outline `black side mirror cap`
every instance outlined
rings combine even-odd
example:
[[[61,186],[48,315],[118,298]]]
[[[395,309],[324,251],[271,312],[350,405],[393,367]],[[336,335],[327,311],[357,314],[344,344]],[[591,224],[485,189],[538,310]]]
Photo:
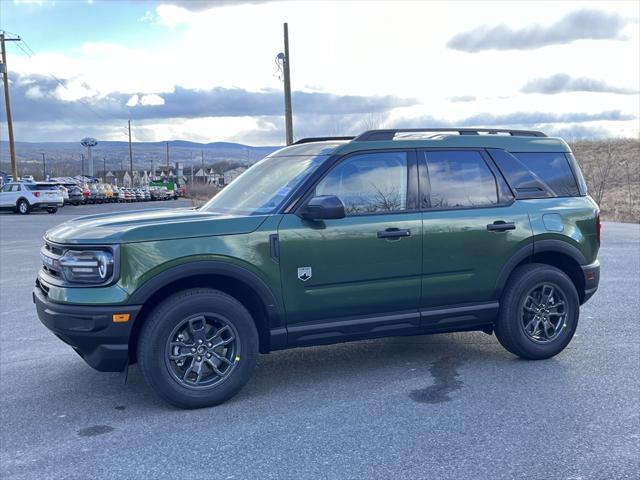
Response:
[[[308,220],[319,220],[340,219],[346,217],[344,205],[338,197],[334,195],[326,195],[324,196],[317,196],[310,199],[302,208],[300,212],[301,217]]]

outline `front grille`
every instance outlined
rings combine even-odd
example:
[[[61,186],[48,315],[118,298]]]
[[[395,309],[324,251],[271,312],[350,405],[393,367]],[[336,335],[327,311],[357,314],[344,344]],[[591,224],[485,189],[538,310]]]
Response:
[[[42,270],[48,275],[57,279],[62,279],[62,275],[60,266],[59,259],[63,254],[64,252],[62,248],[45,240],[45,244],[41,250],[41,257],[43,265]]]
[[[49,291],[50,290],[49,287],[44,284],[38,279],[36,279],[36,287],[39,288],[45,297],[48,297]]]

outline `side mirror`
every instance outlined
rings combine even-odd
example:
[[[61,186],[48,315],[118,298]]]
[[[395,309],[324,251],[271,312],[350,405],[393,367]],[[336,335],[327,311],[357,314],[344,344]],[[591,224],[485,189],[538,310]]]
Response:
[[[308,220],[317,220],[340,219],[345,217],[345,210],[344,205],[338,197],[333,195],[327,195],[325,196],[317,196],[310,199],[305,206],[302,207],[300,214],[301,217]]]

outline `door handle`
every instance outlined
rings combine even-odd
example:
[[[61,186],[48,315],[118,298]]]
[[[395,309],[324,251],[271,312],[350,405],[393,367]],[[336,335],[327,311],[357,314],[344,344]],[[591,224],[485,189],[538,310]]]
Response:
[[[411,236],[411,231],[408,229],[388,228],[385,230],[377,232],[377,238],[381,239],[398,238],[407,237]]]
[[[501,220],[497,221],[496,221],[492,224],[488,224],[486,227],[488,231],[496,231],[498,232],[510,230],[515,230],[516,226],[514,222],[507,222]]]

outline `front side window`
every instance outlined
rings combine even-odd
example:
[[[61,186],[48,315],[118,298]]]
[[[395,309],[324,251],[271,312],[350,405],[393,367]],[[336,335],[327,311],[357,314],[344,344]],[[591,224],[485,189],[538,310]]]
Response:
[[[4,185],[0,190],[0,192],[8,192],[10,191],[10,187],[12,186],[8,185]]]
[[[315,194],[319,196],[324,195],[335,195],[344,203],[346,215],[353,215],[384,212],[402,211],[407,209],[407,152],[381,152],[355,155],[346,159],[339,164],[317,185]]]
[[[479,152],[471,151],[431,151],[426,153],[428,177],[430,186],[429,193],[430,204],[431,208],[457,208],[491,206],[496,205],[498,201],[497,188],[495,178]]]
[[[239,176],[200,209],[204,211],[244,215],[262,215],[272,213],[286,200],[297,186],[307,178],[326,160],[327,156],[318,155],[316,156],[277,156],[267,157],[255,164]]]

